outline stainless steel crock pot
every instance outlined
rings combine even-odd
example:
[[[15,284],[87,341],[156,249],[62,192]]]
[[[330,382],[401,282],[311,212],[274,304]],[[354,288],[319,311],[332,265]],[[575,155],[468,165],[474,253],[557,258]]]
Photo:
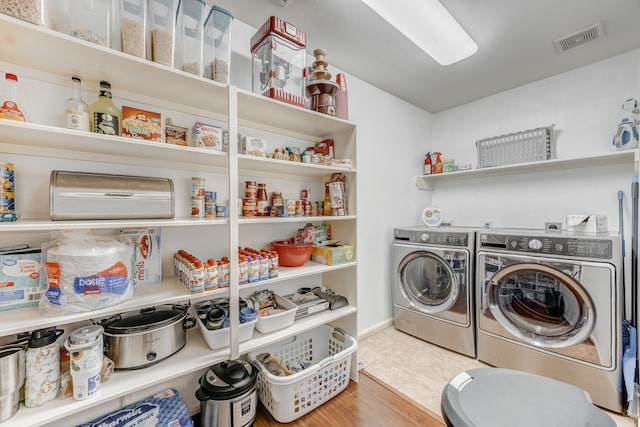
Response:
[[[145,308],[135,312],[122,313],[99,322],[104,329],[104,336],[105,354],[114,361],[115,369],[137,369],[150,366],[174,354],[184,347],[186,340],[186,330],[195,326],[195,319],[187,316],[188,305],[161,305],[154,307]]]
[[[243,427],[252,425],[256,416],[257,400],[256,383],[258,371],[253,364],[241,360],[224,361],[210,367],[200,379],[200,386],[195,395],[201,404],[201,427]]]
[[[20,405],[20,390],[24,383],[25,379],[25,353],[24,346],[14,345],[0,347],[0,422],[4,421],[16,414]]]

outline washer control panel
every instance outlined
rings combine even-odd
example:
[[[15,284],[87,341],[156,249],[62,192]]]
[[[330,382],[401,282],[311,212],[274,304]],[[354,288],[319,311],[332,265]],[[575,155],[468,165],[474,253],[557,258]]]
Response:
[[[577,257],[599,259],[611,259],[613,256],[613,240],[605,238],[594,238],[587,236],[576,237],[568,236],[536,236],[481,233],[478,240],[480,248],[489,248],[502,249],[511,252],[515,252],[538,253],[550,255],[572,256]]]
[[[465,232],[446,231],[438,230],[432,230],[428,229],[424,230],[400,230],[394,230],[394,239],[397,241],[404,241],[413,243],[448,246],[465,247],[469,244],[469,233]]]

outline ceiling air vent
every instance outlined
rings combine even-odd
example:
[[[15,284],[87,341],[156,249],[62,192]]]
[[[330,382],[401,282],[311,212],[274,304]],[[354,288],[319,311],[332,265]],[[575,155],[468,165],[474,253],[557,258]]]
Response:
[[[554,41],[554,44],[558,53],[563,53],[570,49],[602,37],[603,35],[601,22],[596,24]]]

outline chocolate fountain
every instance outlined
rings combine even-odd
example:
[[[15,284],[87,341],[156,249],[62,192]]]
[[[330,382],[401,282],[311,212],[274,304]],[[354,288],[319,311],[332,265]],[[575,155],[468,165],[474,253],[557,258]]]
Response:
[[[315,60],[312,65],[313,69],[305,86],[306,91],[310,99],[310,104],[309,108],[315,111],[330,115],[335,115],[335,96],[339,89],[339,85],[331,80],[331,75],[327,70],[328,64],[325,60],[326,50],[322,49],[315,49],[313,53]]]

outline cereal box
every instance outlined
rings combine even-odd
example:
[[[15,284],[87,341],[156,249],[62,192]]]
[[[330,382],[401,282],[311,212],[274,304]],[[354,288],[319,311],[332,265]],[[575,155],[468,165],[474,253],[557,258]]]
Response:
[[[162,142],[163,140],[162,118],[160,113],[152,112],[128,106],[122,106],[122,136],[131,138]]]
[[[240,154],[244,154],[256,156],[261,157],[267,157],[267,144],[266,140],[259,138],[248,136],[243,136],[239,145],[240,149]]]
[[[37,305],[42,295],[47,290],[47,286],[44,276],[41,263],[41,250],[33,250],[15,253],[0,255],[0,311],[29,306]]]
[[[165,142],[168,144],[178,145],[183,146],[187,146],[187,138],[188,130],[187,128],[174,125],[170,119],[167,119],[165,126]]]
[[[196,122],[193,127],[192,132],[192,146],[199,148],[204,148],[222,151],[222,128],[217,126],[210,125],[199,122]]]
[[[122,233],[130,240],[134,247],[135,276],[138,284],[151,283],[158,283],[162,281],[161,260],[161,228],[145,228],[147,229],[125,230]]]

